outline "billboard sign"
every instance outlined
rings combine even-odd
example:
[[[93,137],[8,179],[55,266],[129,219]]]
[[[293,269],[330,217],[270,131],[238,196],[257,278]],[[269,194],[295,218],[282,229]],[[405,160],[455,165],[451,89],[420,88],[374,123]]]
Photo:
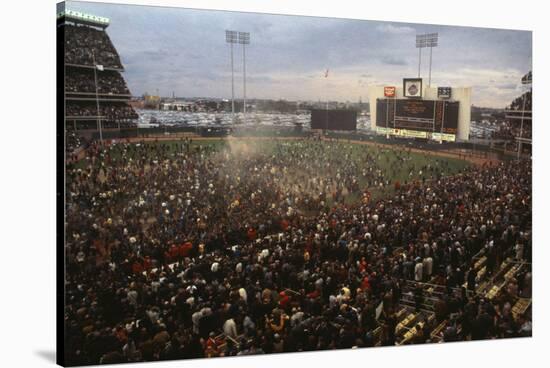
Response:
[[[441,133],[434,132],[433,134],[432,132],[432,138],[433,140],[442,141],[449,141],[453,142],[456,141],[456,136],[455,134],[451,134]]]
[[[392,86],[385,86],[384,89],[384,96],[387,97],[395,97],[396,93],[396,87]]]

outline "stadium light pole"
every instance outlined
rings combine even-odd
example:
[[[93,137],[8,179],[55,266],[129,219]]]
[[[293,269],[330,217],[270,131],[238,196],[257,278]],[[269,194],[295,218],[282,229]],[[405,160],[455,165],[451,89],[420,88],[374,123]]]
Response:
[[[231,82],[232,88],[231,86],[232,102],[232,119],[234,123],[235,114],[234,97],[234,72],[233,51],[233,44],[237,43],[238,41],[237,32],[235,31],[227,30],[225,31],[226,39],[226,43],[230,43],[231,55]]]
[[[246,122],[246,55],[245,51],[246,45],[250,44],[250,33],[248,32],[238,32],[238,44],[242,44],[243,56],[243,118],[245,124]]]
[[[419,58],[418,77],[420,77],[421,59],[421,49],[426,47],[430,48],[429,74],[428,87],[431,87],[431,80],[432,58],[432,53],[433,47],[438,47],[438,33],[429,33],[431,34],[416,35],[416,46],[419,50]]]
[[[418,68],[418,78],[420,78],[421,72],[421,51],[425,46],[425,35],[416,35],[416,49],[417,47],[419,51]]]

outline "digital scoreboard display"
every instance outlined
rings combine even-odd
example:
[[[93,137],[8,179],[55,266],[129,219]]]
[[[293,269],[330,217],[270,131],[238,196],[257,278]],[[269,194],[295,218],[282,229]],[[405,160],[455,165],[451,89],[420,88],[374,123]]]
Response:
[[[357,111],[353,110],[344,110],[340,109],[336,110],[316,109],[311,109],[311,129],[338,130],[356,130],[357,122]]]
[[[459,102],[455,101],[407,99],[377,99],[377,107],[376,124],[377,128],[385,129],[387,134],[403,135],[430,138],[429,134],[436,135],[457,135]]]
[[[395,115],[400,117],[407,118],[428,119],[432,119],[434,115],[434,106],[436,101],[418,100],[406,100],[400,99],[396,101],[396,110]]]

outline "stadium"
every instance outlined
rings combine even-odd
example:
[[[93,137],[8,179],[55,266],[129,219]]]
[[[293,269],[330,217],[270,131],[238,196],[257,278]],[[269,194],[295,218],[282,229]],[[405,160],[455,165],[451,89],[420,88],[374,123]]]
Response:
[[[532,284],[532,91],[518,95],[495,121],[473,121],[471,114],[471,87],[425,86],[422,78],[403,78],[392,85],[369,85],[369,117],[356,109],[327,104],[300,106],[291,112],[245,113],[253,102],[225,101],[184,101],[149,97],[139,104],[124,78],[124,59],[109,36],[109,18],[64,9],[57,17],[58,54],[63,63],[63,109],[60,113],[65,149],[65,192],[64,364],[71,366],[436,343],[531,336]],[[532,72],[528,70],[520,82],[528,88],[532,82]],[[151,112],[140,112],[148,102],[158,106]]]

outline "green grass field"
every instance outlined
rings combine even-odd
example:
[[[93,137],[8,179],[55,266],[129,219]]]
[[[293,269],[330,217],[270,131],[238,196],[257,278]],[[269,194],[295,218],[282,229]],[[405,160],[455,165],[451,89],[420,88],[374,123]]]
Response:
[[[342,155],[347,154],[348,159],[355,161],[358,167],[363,167],[361,162],[367,153],[375,157],[377,166],[384,172],[384,176],[392,183],[398,181],[403,184],[417,180],[427,180],[434,179],[438,173],[442,176],[454,175],[471,165],[468,161],[454,158],[443,157],[428,153],[410,152],[405,148],[398,147],[384,148],[351,142],[332,143],[341,146],[336,148]],[[191,144],[192,149],[203,149],[207,154],[222,150],[228,144],[228,140],[219,138],[206,140],[194,139]],[[250,139],[246,141],[261,147],[259,153],[271,154],[279,142],[285,142],[289,148],[300,143],[299,141],[289,140],[278,141],[274,140],[258,140]],[[394,185],[374,188],[369,188],[373,199],[381,198],[392,194],[394,190]],[[164,145],[169,152],[174,154],[181,149],[182,141],[164,141],[160,142],[154,142],[140,143],[149,145],[158,144]],[[115,162],[122,159],[122,145],[115,145],[110,151],[111,159]],[[360,194],[347,196],[346,202],[351,203],[360,199]],[[88,160],[84,159],[77,163],[76,167],[83,168],[89,165]],[[367,186],[365,181],[362,177],[358,182],[361,187]],[[325,175],[333,175],[334,171],[329,170]],[[402,165],[398,165],[400,160],[406,159]],[[432,167],[434,171],[428,170],[428,165]]]

